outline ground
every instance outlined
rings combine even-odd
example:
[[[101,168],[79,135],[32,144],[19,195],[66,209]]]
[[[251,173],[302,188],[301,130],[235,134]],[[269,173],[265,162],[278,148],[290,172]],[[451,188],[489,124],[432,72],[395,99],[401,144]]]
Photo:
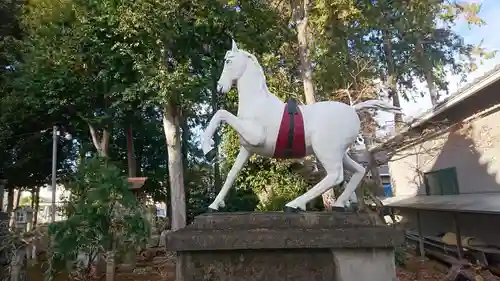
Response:
[[[406,253],[406,261],[405,265],[397,268],[397,274],[399,281],[438,281],[442,280],[445,276],[448,269],[447,267],[440,263],[435,261],[426,259],[422,262],[420,257],[415,256],[413,253],[409,252],[410,253]]]
[[[128,270],[125,266],[118,265],[115,280],[120,281],[175,281],[175,255],[171,253],[167,253],[167,254],[153,258],[152,260],[145,262],[137,262],[137,267],[133,270]],[[45,270],[40,267],[47,264],[43,262],[40,262],[34,265],[28,267],[28,276],[30,281],[44,281],[43,275]],[[67,275],[65,276],[57,276],[54,281],[68,281]],[[105,281],[105,275],[103,275],[98,278],[92,279],[96,281]]]
[[[168,253],[164,256],[155,257],[152,261],[140,263],[138,263],[138,267],[132,272],[127,273],[123,272],[122,273],[118,272],[116,277],[116,281],[175,281],[175,255],[171,253]]]
[[[166,253],[166,255],[157,257],[147,262],[138,262],[137,268],[131,272],[123,268],[122,269],[118,268],[115,280],[124,281],[175,281],[175,255]],[[430,260],[420,261],[420,259],[411,253],[406,253],[406,265],[397,269],[397,274],[399,281],[439,281],[443,279],[448,268],[437,262]],[[34,281],[43,280],[41,271],[35,267],[29,271],[29,280]],[[104,276],[100,279],[104,281]]]
[[[437,262],[430,260],[426,260],[422,263],[419,258],[409,253],[407,256],[407,261],[405,266],[397,269],[397,274],[399,281],[439,281],[443,279],[447,270],[447,267]],[[156,265],[152,262],[146,264],[142,267],[135,270],[134,273],[129,273],[117,276],[117,280],[130,281],[134,280],[141,281],[151,280],[152,281],[175,281],[175,275],[171,272],[175,270],[173,256],[170,258],[164,258],[163,268],[160,264]],[[159,263],[161,260],[157,260]]]

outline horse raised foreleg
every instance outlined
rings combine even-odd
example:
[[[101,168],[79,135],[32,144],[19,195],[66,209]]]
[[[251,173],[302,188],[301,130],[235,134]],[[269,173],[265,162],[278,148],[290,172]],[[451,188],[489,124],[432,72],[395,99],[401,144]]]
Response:
[[[345,187],[343,192],[338,198],[334,205],[336,207],[345,207],[347,201],[355,195],[355,191],[357,187],[363,178],[365,170],[363,166],[362,166],[356,162],[346,153],[343,159],[343,163],[345,168],[353,172],[351,178]]]
[[[213,210],[217,210],[225,206],[224,200],[226,197],[238,174],[250,157],[251,153],[243,147],[240,147],[239,153],[231,169],[228,174],[223,186],[212,204],[208,207]]]
[[[202,149],[205,154],[209,153],[213,148],[214,144],[212,140],[212,136],[214,135],[217,128],[221,122],[225,122],[238,132],[238,133],[245,141],[251,145],[256,146],[261,144],[264,142],[265,138],[263,127],[250,120],[241,119],[236,116],[225,110],[218,110],[212,118],[209,123],[206,129],[202,135]]]

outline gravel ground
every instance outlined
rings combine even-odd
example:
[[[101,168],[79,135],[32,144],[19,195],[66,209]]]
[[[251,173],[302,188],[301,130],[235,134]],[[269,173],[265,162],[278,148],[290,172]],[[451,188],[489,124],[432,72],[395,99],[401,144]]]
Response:
[[[123,270],[118,267],[115,280],[120,281],[175,281],[175,255],[168,254],[165,256],[159,256],[148,262],[139,262],[137,266],[133,271]],[[426,260],[421,262],[419,258],[407,252],[406,262],[405,266],[397,269],[397,276],[400,281],[441,281],[444,277],[447,270],[447,267],[437,262],[430,260]],[[31,268],[29,274],[32,281],[43,280],[39,269]]]
[[[435,261],[429,260],[428,259],[421,262],[421,259],[407,252],[407,260],[405,266],[397,269],[397,276],[400,281],[441,281],[444,277],[448,269],[447,267]],[[165,258],[161,257],[157,257],[154,262],[143,267],[137,268],[133,273],[121,274],[117,275],[117,279],[121,281],[144,281],[148,280],[155,281],[175,281],[175,264],[174,257],[169,257]],[[160,264],[164,264],[164,266],[159,266]]]
[[[440,263],[432,260],[426,259],[423,262],[420,257],[417,257],[411,253],[407,253],[406,261],[405,265],[397,269],[397,274],[399,281],[441,281],[445,276],[448,269],[447,267]]]

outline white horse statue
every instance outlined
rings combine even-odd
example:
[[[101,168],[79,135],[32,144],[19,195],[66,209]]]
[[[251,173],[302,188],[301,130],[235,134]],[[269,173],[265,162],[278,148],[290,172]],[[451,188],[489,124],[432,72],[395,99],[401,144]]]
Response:
[[[218,81],[218,92],[227,93],[236,81],[239,99],[237,116],[225,110],[219,110],[214,114],[202,136],[202,149],[205,155],[212,151],[214,143],[212,138],[221,122],[226,122],[238,133],[240,140],[240,150],[223,186],[213,202],[209,206],[209,211],[216,211],[225,206],[224,201],[239,172],[253,154],[275,158],[302,158],[313,153],[323,166],[327,174],[319,183],[305,193],[286,204],[285,211],[306,211],[306,204],[334,186],[343,182],[343,167],[354,173],[342,193],[334,203],[334,207],[344,208],[364,175],[365,168],[348,156],[347,152],[350,146],[356,139],[360,131],[360,121],[357,111],[364,109],[377,109],[394,113],[401,113],[401,109],[378,100],[369,100],[352,106],[334,101],[319,102],[308,105],[298,105],[292,100],[283,102],[268,90],[264,72],[254,55],[239,49],[233,39],[231,50],[226,52],[224,68]]]

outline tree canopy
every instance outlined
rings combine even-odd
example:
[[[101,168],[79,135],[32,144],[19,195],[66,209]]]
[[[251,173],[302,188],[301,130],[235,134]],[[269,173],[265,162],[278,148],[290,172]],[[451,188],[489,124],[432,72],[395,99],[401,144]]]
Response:
[[[73,140],[58,139],[58,168],[60,176],[73,174],[81,161],[95,153],[112,159],[125,175],[130,155],[127,134],[132,133],[137,175],[150,178],[143,190],[156,201],[167,201],[172,191],[186,192],[189,218],[202,212],[220,185],[235,156],[238,145],[237,135],[228,127],[220,129],[219,166],[207,162],[199,149],[199,131],[219,107],[237,111],[235,91],[222,98],[214,92],[224,56],[233,38],[244,49],[255,54],[265,70],[270,91],[283,99],[293,97],[305,102],[302,71],[300,36],[305,35],[316,100],[338,100],[348,103],[387,96],[398,106],[400,98],[411,99],[414,94],[428,96],[435,105],[447,87],[448,74],[466,75],[477,68],[479,60],[491,58],[495,53],[464,41],[452,28],[459,18],[477,26],[486,24],[478,15],[480,5],[449,1],[407,1],[299,0],[295,1],[145,0],[32,0],[24,4],[19,1],[3,1],[0,5],[0,117],[1,177],[9,179],[9,189],[29,189],[49,182],[52,147],[50,131],[53,125],[73,135]],[[294,161],[279,161],[254,157],[239,177],[235,187],[249,199],[241,204],[241,209],[278,210],[289,200],[309,187],[311,182],[293,170]],[[182,163],[175,163],[184,175],[181,183],[172,184],[171,161],[176,150],[182,157]],[[175,132],[169,135],[164,121],[173,117]],[[416,82],[425,81],[429,92],[419,93],[416,89]],[[307,23],[305,33],[299,36],[297,25]]]

